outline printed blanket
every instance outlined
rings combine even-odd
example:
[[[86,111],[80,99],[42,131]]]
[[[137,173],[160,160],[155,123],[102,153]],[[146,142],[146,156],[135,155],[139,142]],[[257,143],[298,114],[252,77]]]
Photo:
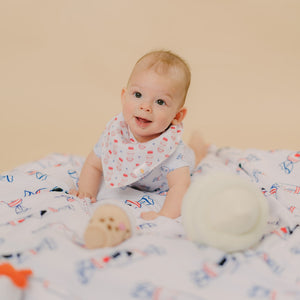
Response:
[[[174,220],[161,217],[151,222],[140,219],[139,215],[142,210],[159,210],[165,198],[165,194],[146,193],[130,188],[123,188],[111,190],[102,186],[99,195],[99,200],[112,198],[125,203],[136,215],[137,234],[117,247],[89,250],[84,247],[83,234],[85,227],[95,208],[100,203],[92,204],[87,199],[81,200],[68,194],[68,190],[77,184],[84,158],[72,155],[52,154],[43,159],[20,166],[13,170],[0,175],[0,263],[8,262],[17,269],[30,269],[33,273],[23,294],[23,299],[186,299],[300,299],[300,152],[287,150],[265,151],[254,149],[241,150],[230,148],[219,148],[212,146],[206,158],[197,167],[194,172],[202,176],[215,170],[226,170],[248,178],[260,188],[269,204],[270,212],[269,226],[264,236],[258,245],[246,251],[228,254],[212,247],[195,244],[187,239],[181,223],[181,218]],[[0,295],[4,294],[5,285],[0,285]]]

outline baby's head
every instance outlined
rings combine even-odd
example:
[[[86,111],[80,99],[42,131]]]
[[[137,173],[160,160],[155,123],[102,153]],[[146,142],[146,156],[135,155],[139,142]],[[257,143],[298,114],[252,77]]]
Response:
[[[157,137],[167,129],[171,124],[175,125],[181,122],[184,118],[186,114],[186,108],[183,107],[190,83],[191,74],[188,66],[183,59],[169,51],[153,51],[145,55],[137,61],[129,78],[127,87],[122,90],[122,102],[124,118],[136,139],[140,142],[145,142]]]
[[[158,50],[156,51],[152,51],[146,54],[139,59],[136,63],[129,78],[128,83],[129,84],[133,76],[138,72],[142,70],[146,70],[153,71],[160,75],[167,76],[174,79],[176,82],[178,89],[182,89],[183,98],[182,99],[182,106],[184,105],[186,97],[190,84],[191,78],[191,74],[190,69],[187,63],[179,56],[170,51]]]

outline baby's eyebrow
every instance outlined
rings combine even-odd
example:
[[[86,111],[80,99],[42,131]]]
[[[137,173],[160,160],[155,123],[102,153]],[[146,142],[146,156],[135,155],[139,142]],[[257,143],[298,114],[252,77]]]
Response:
[[[135,85],[130,85],[129,88],[132,89],[141,89],[139,86]]]
[[[164,94],[166,93],[161,93],[160,96],[157,96],[157,100],[161,99],[164,100],[172,101],[173,97],[168,93]]]

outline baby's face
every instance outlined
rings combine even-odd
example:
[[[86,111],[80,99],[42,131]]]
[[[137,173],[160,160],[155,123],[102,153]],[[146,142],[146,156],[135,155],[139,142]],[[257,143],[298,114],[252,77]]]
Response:
[[[134,71],[128,84],[127,88],[122,90],[122,102],[124,118],[137,141],[142,142],[146,142],[157,137],[168,128],[170,124],[176,124],[178,121],[178,114],[182,108],[185,94],[184,82],[183,82],[181,74],[170,71],[166,74],[160,74],[152,69],[145,69],[141,68]]]

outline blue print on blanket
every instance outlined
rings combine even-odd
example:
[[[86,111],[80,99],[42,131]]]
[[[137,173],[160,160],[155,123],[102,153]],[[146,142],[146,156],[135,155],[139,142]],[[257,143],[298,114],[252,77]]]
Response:
[[[136,201],[132,200],[125,200],[125,204],[129,206],[131,206],[135,208],[142,208],[144,206],[149,206],[154,205],[154,200],[149,195],[145,194],[143,197]]]
[[[133,289],[131,296],[135,299],[147,300],[160,299],[181,300],[199,300],[203,299],[203,298],[184,292],[173,289],[171,289],[167,287],[156,285],[150,282],[143,282],[136,284],[136,285]]]
[[[300,185],[281,183],[273,183],[269,189],[270,190],[264,190],[264,194],[268,197],[269,196],[274,197],[282,207],[283,211],[285,208],[293,217],[300,218]],[[285,212],[279,211],[278,215],[282,215],[280,214]]]
[[[32,232],[35,233],[42,231],[46,229],[52,229],[57,232],[61,233],[66,239],[72,242],[73,242],[73,244],[83,248],[85,247],[85,245],[81,236],[79,236],[77,232],[65,224],[64,224],[60,222],[52,222],[54,223],[49,223],[35,231]],[[74,209],[67,206],[64,208],[67,210],[72,209]]]
[[[269,192],[270,194],[275,196],[278,200],[278,194],[280,190],[281,190],[288,193],[292,195],[300,195],[300,185],[298,186],[292,184],[278,183],[274,183],[271,187]]]
[[[246,175],[251,181],[255,183],[259,183],[262,179],[265,174],[261,165],[262,158],[258,156],[258,154],[249,153],[242,157],[238,159],[236,163],[237,163],[236,173],[239,175]]]
[[[222,257],[217,261],[205,261],[199,269],[192,271],[190,275],[191,277],[192,282],[198,287],[202,288],[208,285],[213,281],[220,277],[224,274],[229,273],[233,273],[238,270],[239,266],[239,263],[235,256],[231,255],[226,255]]]
[[[265,174],[261,171],[257,169],[254,169],[250,172],[248,172],[243,166],[240,162],[236,170],[236,173],[239,174],[242,172],[243,172],[251,179],[256,183],[260,182],[260,177]]]
[[[68,174],[70,177],[71,178],[75,181],[77,189],[78,187],[78,185],[80,173],[79,174],[78,170],[76,170],[70,169],[69,171],[68,169]]]
[[[287,289],[282,291],[278,289],[278,286],[267,286],[259,284],[252,286],[249,290],[247,294],[251,299],[264,299],[268,300],[273,299],[279,299],[290,300],[299,299],[300,293],[300,292],[294,289]]]
[[[260,285],[256,285],[252,287],[251,288],[248,293],[249,297],[253,298],[264,299],[276,299],[277,293],[278,292],[274,289],[271,289]]]
[[[268,253],[264,252],[258,251],[257,254],[258,257],[262,259],[263,263],[264,261],[265,263],[271,272],[277,275],[281,275],[285,269],[284,266],[280,265],[280,263],[270,256]]]
[[[300,256],[300,245],[296,245],[290,248],[290,252],[293,254],[298,255]],[[300,277],[299,280],[300,282]]]
[[[294,168],[295,164],[300,162],[300,151],[296,151],[298,152],[294,152],[288,155],[285,161],[283,161],[280,165],[282,169],[283,169],[286,174],[291,174]]]
[[[0,258],[6,259],[11,261],[15,263],[16,264],[21,264],[32,258],[33,256],[37,256],[39,254],[43,252],[51,251],[55,251],[57,249],[57,245],[54,239],[46,237],[45,237],[34,247],[22,252],[12,253],[1,253]]]
[[[111,255],[107,255],[98,257],[93,257],[89,259],[83,260],[76,263],[76,271],[79,277],[79,281],[83,284],[88,284],[96,271],[103,270],[113,267],[119,267],[124,266],[145,258],[151,255],[161,255],[165,254],[165,250],[160,247],[153,245],[149,245],[144,249],[124,249],[113,252]]]
[[[29,174],[27,175],[34,175],[36,179],[43,181],[47,180],[48,176],[46,173],[43,173],[39,171],[34,170],[26,172]]]
[[[42,192],[42,191],[46,191],[48,189],[46,188],[38,188],[38,189],[34,191],[26,190],[25,188],[24,193],[24,197],[26,197],[38,194]]]
[[[14,180],[14,176],[12,175],[0,175],[0,181],[9,182],[7,183],[12,183]]]
[[[158,226],[156,223],[152,222],[145,222],[147,223],[138,224],[137,226],[137,230],[143,230],[144,232],[150,229],[150,230]]]
[[[21,214],[26,212],[30,209],[28,208],[23,206],[23,199],[21,198],[14,200],[7,203],[4,201],[0,201],[0,203],[4,204],[9,208],[13,209],[16,215],[17,214]]]

